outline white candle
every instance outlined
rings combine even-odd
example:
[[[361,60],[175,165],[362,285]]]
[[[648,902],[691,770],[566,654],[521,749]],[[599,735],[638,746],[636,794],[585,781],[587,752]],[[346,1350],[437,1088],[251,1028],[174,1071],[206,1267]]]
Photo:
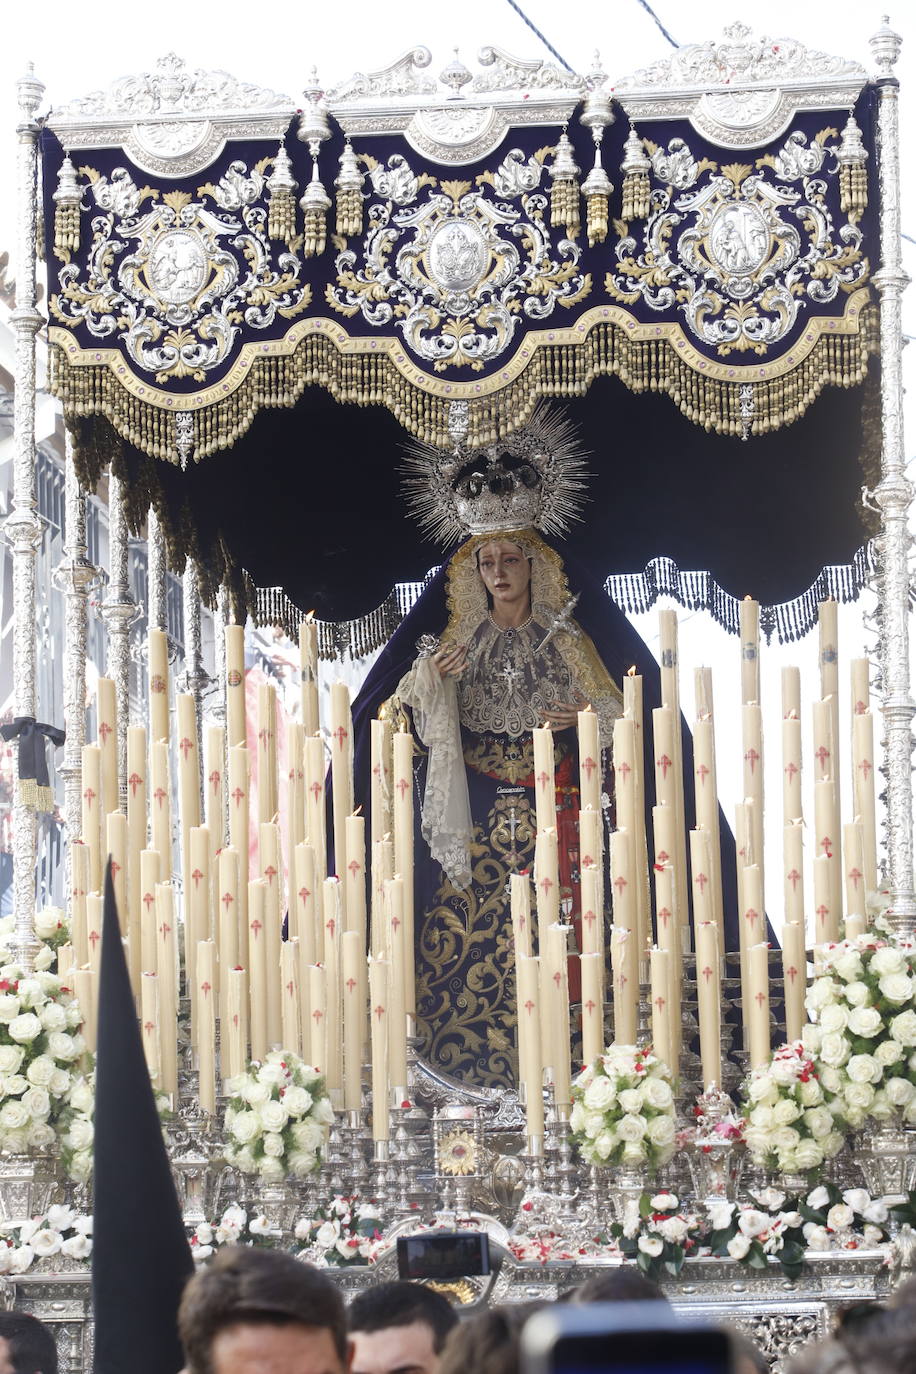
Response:
[[[786,921],[783,926],[782,943],[782,956],[786,1033],[787,1041],[791,1043],[800,1039],[805,1020],[806,960],[804,926],[797,922]]]
[[[568,982],[568,926],[554,923],[547,931],[548,978],[549,999],[546,1023],[550,1031],[550,1044],[543,1047],[545,1060],[552,1069],[555,1102],[560,1109],[571,1105],[571,1060]]]
[[[631,667],[623,680],[624,718],[633,722],[634,732],[633,761],[635,773],[635,798],[633,806],[634,820],[632,832],[634,839],[634,862],[638,879],[637,908],[640,934],[645,933],[647,941],[651,939],[651,910],[648,849],[646,830],[645,775],[643,714],[643,678]]]
[[[89,853],[89,872],[90,892],[101,892],[101,852],[102,842],[101,819],[101,753],[98,745],[84,745],[81,752],[81,838]]]
[[[866,888],[868,892],[876,891],[878,886],[875,798],[875,766],[873,716],[870,711],[855,716],[853,720],[853,809],[855,818],[863,825],[863,853]]]
[[[279,978],[283,904],[282,895],[282,859],[280,854],[279,827],[271,823],[262,823],[259,827],[259,875],[265,882],[263,910],[267,988],[267,1026],[269,1046],[279,1045],[282,1040],[282,1027],[280,1001],[276,994]]]
[[[346,819],[353,811],[352,748],[352,725],[348,687],[342,682],[334,682],[330,690],[330,739],[333,810],[333,832],[336,873],[342,877],[345,864],[346,845],[345,828]]]
[[[603,915],[599,894],[599,872],[595,866],[587,865],[581,869],[580,877],[582,945],[583,953],[594,953],[603,958],[605,944]],[[517,939],[517,948],[522,949]],[[524,953],[531,952],[526,949]]]
[[[389,1062],[393,1096],[398,1097],[398,1105],[406,1096],[407,1086],[406,993],[405,983],[406,973],[405,926],[403,913],[404,885],[400,878],[393,878],[385,884],[385,897],[387,917],[387,945],[390,967],[389,994]]]
[[[654,1052],[668,1067],[676,1078],[677,1067],[673,1062],[670,993],[670,953],[654,945],[650,951],[650,993],[652,1036]]]
[[[226,703],[227,742],[230,748],[243,746],[246,740],[245,674],[244,657],[244,627],[235,624],[225,626],[226,680],[225,687]]]
[[[127,730],[127,894],[132,945],[136,942],[138,949],[142,922],[140,857],[147,844],[147,763],[146,732],[143,727],[129,726]]]
[[[309,969],[309,1000],[311,1008],[311,1021],[310,1056],[311,1064],[323,1074],[327,1073],[327,1030],[326,1001],[327,987],[326,970],[320,966],[314,966]]]
[[[80,840],[75,840],[70,844],[71,916],[71,939],[73,943],[77,967],[81,968],[87,964],[89,959],[87,912],[87,900],[90,884],[90,856],[88,846]]]
[[[319,885],[327,874],[326,839],[325,786],[326,760],[324,742],[320,735],[307,737],[305,743],[306,839],[312,846],[315,852]]]
[[[204,736],[204,792],[205,800],[204,817],[210,838],[210,868],[212,884],[211,901],[211,921],[216,917],[218,898],[215,880],[218,869],[217,856],[219,851],[227,841],[226,824],[225,732],[223,726],[208,724]]]
[[[391,802],[391,754],[392,746],[390,722],[386,719],[370,721],[371,743],[371,840],[374,845],[390,832],[392,827]]]
[[[614,1037],[617,1044],[635,1045],[637,1037],[638,981],[638,968],[634,935],[631,929],[614,925],[611,930],[611,951],[613,978]]]
[[[152,744],[167,740],[169,736],[169,685],[168,642],[166,633],[159,629],[151,628],[148,632],[148,672],[150,727],[150,739]]]
[[[801,821],[784,827],[784,907],[786,920],[800,924],[804,932],[805,926],[805,902],[803,854],[803,827]]]
[[[866,713],[870,708],[869,662],[868,658],[855,658],[850,661],[851,693],[852,712],[854,716]]]
[[[82,1016],[82,1033],[90,1053],[96,1053],[97,1017],[97,986],[94,973],[90,968],[76,968],[73,974],[73,987]]]
[[[514,873],[510,875],[510,915],[512,926],[516,960],[522,956],[530,957],[532,952],[531,911],[531,887],[529,875],[525,873]],[[585,900],[583,895],[583,937],[585,938],[586,917],[584,911]]]
[[[238,906],[239,950],[247,948],[248,934],[248,884],[250,877],[249,797],[249,774],[248,751],[245,745],[230,747],[228,754],[228,791],[229,843],[239,854],[239,881]]]
[[[535,888],[538,931],[542,932],[559,920],[559,884],[557,834],[556,830],[552,828],[537,833],[535,844]]]
[[[340,903],[340,882],[335,878],[328,878],[324,885],[324,961],[326,977],[325,1027],[327,1039],[326,1054],[326,1080],[333,1105],[339,1108],[342,1104],[343,1073],[342,1002],[340,943],[342,932],[342,915]]]
[[[159,853],[163,877],[171,876],[173,869],[172,816],[172,803],[169,746],[167,740],[152,743],[150,751],[150,822],[151,848]]]
[[[761,699],[760,692],[759,649],[759,603],[747,595],[739,604],[739,623],[741,662],[741,682],[742,704],[759,704]]]
[[[517,1032],[520,1094],[524,1101],[526,1114],[526,1132],[529,1137],[542,1137],[544,1129],[542,1034],[544,1010],[541,999],[539,959],[520,955],[516,962],[516,980],[518,1011]]]
[[[287,940],[282,943],[280,954],[281,1045],[301,1057],[302,1052],[300,1026],[300,1014],[298,988],[298,940]]]
[[[683,955],[674,908],[674,893],[673,870],[669,863],[654,868],[655,881],[657,924],[657,945],[667,953],[669,973],[668,998],[669,1020],[671,1040],[671,1067],[674,1074],[678,1073],[681,1045],[681,1002],[683,971]]]
[[[221,1044],[227,1049],[222,1064],[224,1084],[226,1079],[235,1077],[245,1070],[248,1060],[248,975],[246,969],[238,966],[226,970],[228,1019],[223,1028]]]
[[[156,965],[158,985],[160,1025],[172,1027],[177,1024],[178,1010],[178,968],[176,927],[172,886],[167,881],[156,884],[157,936]],[[161,1089],[172,1095],[173,1101],[177,1099],[178,1085],[177,1034],[171,1033],[160,1039]]]
[[[795,717],[783,718],[781,727],[782,733],[783,819],[785,826],[802,817],[802,749],[801,720]]]
[[[156,850],[144,849],[140,857],[140,900],[141,916],[140,939],[141,970],[145,972],[157,972],[157,921],[156,888],[162,877],[160,856]]]
[[[712,922],[698,922],[696,926],[696,973],[702,1071],[704,1090],[714,1084],[721,1087],[721,951],[717,926]]]
[[[294,857],[294,870],[290,906],[291,912],[295,911],[295,920],[290,927],[300,942],[302,961],[309,965],[318,962],[318,950],[323,948],[323,936],[318,899],[318,880],[315,850],[311,844],[304,842],[296,846]]]
[[[287,724],[286,733],[287,773],[288,786],[287,793],[287,861],[291,867],[296,845],[304,841],[305,833],[305,791],[304,748],[305,736],[301,723],[293,721]],[[290,913],[295,905],[290,900]]]
[[[115,681],[106,677],[99,677],[97,684],[97,732],[100,751],[101,791],[101,803],[104,815],[119,810],[118,763],[118,723]]]
[[[198,1059],[198,1098],[201,1108],[212,1116],[215,1112],[216,1104],[215,1049],[216,1037],[216,969],[215,946],[211,940],[199,942],[196,951],[198,1023],[197,1055]]]
[[[863,828],[860,821],[844,825],[844,843],[843,847],[845,874],[845,912],[849,914],[866,916],[866,899],[864,867]]]
[[[819,943],[825,938],[832,940],[837,938],[842,896],[842,866],[840,841],[836,783],[833,779],[815,782],[815,851],[817,858],[825,860],[828,879],[827,902],[831,915],[824,929],[827,933],[819,936]]]
[[[836,940],[838,932],[839,915],[831,906],[831,888],[830,859],[824,854],[816,855],[813,861],[814,887],[815,944],[819,945]]]
[[[159,1033],[160,1013],[158,1002],[157,974],[145,972],[141,980],[141,1002],[140,1025],[144,1056],[151,1081],[156,1088],[161,1087],[160,1041]]]
[[[590,707],[577,713],[580,789],[580,806],[590,805],[597,811],[600,807],[601,773],[598,719],[596,712]]]
[[[536,810],[537,831],[556,827],[555,760],[553,734],[551,728],[546,727],[537,727],[532,731],[534,754],[534,783]]]
[[[187,884],[192,867],[189,850],[191,829],[200,826],[200,773],[195,700],[191,694],[177,694],[178,750],[178,772],[182,844],[181,849],[182,873]]]
[[[603,958],[599,952],[580,954],[581,987],[582,991],[582,1039],[583,1059],[586,1064],[592,1063],[605,1050],[604,1019],[604,979]]]
[[[223,1026],[227,1025],[230,1014],[228,972],[239,966],[243,953],[239,940],[239,927],[238,904],[240,879],[238,851],[232,846],[226,846],[218,854],[217,890],[219,895],[219,964],[218,973],[220,1020]]]
[[[319,660],[317,628],[313,615],[310,611],[300,624],[299,631],[302,723],[306,734],[311,735],[319,730],[318,664]]]
[[[343,1045],[343,1104],[346,1111],[359,1111],[362,1096],[361,1075],[363,1031],[365,1019],[365,1003],[361,995],[361,970],[365,963],[365,950],[363,938],[358,931],[348,930],[341,937]]]
[[[764,865],[764,754],[761,707],[753,705],[743,705],[742,710],[742,746],[744,797],[753,804],[753,810],[749,817],[752,829],[753,863]]]
[[[279,811],[277,743],[277,713],[276,690],[273,684],[259,683],[257,698],[257,813],[259,824],[271,823]]]
[[[249,1016],[251,1051],[252,1059],[263,1060],[269,1048],[268,1021],[267,947],[264,926],[264,902],[266,882],[260,879],[248,883],[248,958],[250,1011]]]
[[[371,1069],[372,1095],[372,1137],[374,1141],[388,1141],[390,1136],[388,1107],[390,1087],[388,1054],[389,978],[390,965],[385,959],[369,958]]]
[[[694,779],[696,826],[707,833],[710,850],[710,869],[712,915],[722,936],[724,929],[724,915],[715,741],[715,727],[712,712],[712,686],[710,669],[698,667],[695,677],[698,715],[694,727]]]
[[[405,1005],[408,1015],[415,1016],[416,1010],[414,940],[414,886],[413,881],[414,845],[413,754],[413,738],[406,732],[401,731],[394,734],[393,745],[394,773],[393,797],[395,871],[404,883],[402,916],[404,923],[404,989]]]
[[[749,974],[748,983],[750,994],[749,1063],[752,1070],[766,1065],[770,1058],[769,993],[769,946],[762,942],[749,947]]]

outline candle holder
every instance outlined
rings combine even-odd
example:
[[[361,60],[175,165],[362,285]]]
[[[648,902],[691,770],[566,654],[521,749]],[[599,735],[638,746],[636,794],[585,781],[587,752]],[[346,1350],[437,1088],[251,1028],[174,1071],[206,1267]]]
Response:
[[[342,1128],[341,1113],[335,1110],[334,1119],[330,1126],[328,1138],[326,1158],[321,1170],[321,1176],[325,1196],[343,1195],[346,1191],[343,1176]]]
[[[169,1156],[185,1223],[193,1228],[209,1219],[210,1196],[212,1177],[211,1163],[218,1148],[215,1118],[200,1108],[196,1099],[196,1073],[184,1070],[179,1076],[179,1107],[173,1118],[165,1124],[169,1143]]]
[[[369,1175],[365,1152],[366,1132],[362,1109],[356,1109],[346,1112],[346,1125],[342,1127],[342,1135],[346,1137],[349,1148],[347,1159],[347,1188],[349,1193],[363,1195]]]
[[[713,1083],[698,1097],[696,1105],[696,1126],[686,1152],[697,1202],[707,1203],[719,1199],[735,1201],[743,1167],[745,1150],[734,1116],[734,1108],[731,1098]]]
[[[372,1190],[375,1202],[384,1217],[391,1198],[392,1181],[391,1170],[390,1145],[388,1140],[374,1140],[373,1145],[372,1178]]]
[[[470,1213],[473,1207],[472,1192],[482,1170],[484,1151],[480,1113],[476,1106],[455,1104],[436,1110],[433,1121],[434,1170],[440,1185],[442,1207],[448,1211],[450,1201],[452,1209],[458,1217]]]
[[[391,1161],[394,1192],[392,1200],[394,1214],[399,1217],[406,1217],[415,1211],[410,1196],[410,1162],[409,1135],[406,1123],[406,1118],[410,1108],[402,1106],[390,1108],[392,1147]]]
[[[515,1233],[523,1235],[554,1229],[556,1214],[554,1199],[544,1188],[544,1139],[540,1136],[528,1136],[526,1152],[522,1157],[525,1169],[525,1185],[523,1195],[512,1228]]]
[[[552,1144],[556,1159],[556,1216],[564,1231],[574,1231],[581,1221],[575,1205],[579,1193],[578,1182],[578,1169],[574,1158],[569,1120],[570,1108],[564,1103],[555,1108],[551,1124]]]

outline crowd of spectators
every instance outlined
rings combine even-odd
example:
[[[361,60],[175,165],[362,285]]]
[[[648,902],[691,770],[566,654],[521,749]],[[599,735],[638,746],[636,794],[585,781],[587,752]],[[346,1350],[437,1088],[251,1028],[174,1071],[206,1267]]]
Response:
[[[531,1315],[549,1306],[545,1301],[472,1308],[464,1313],[432,1286],[397,1281],[372,1286],[355,1297],[348,1308],[332,1275],[274,1249],[225,1247],[188,1282],[179,1311],[179,1328],[186,1356],[185,1374],[526,1374],[521,1334]],[[916,1374],[916,1281],[901,1285],[887,1303],[860,1302],[839,1313],[830,1334],[807,1344],[783,1364],[786,1374]],[[670,1374],[684,1374],[676,1317],[662,1291],[633,1268],[615,1268],[560,1296],[556,1302],[576,1306],[604,1304],[609,1333],[613,1333],[615,1304],[644,1304],[646,1333],[670,1328]],[[51,1329],[27,1314],[0,1311],[0,1374],[58,1374],[58,1358]],[[768,1358],[746,1334],[730,1329],[730,1374],[769,1374]]]

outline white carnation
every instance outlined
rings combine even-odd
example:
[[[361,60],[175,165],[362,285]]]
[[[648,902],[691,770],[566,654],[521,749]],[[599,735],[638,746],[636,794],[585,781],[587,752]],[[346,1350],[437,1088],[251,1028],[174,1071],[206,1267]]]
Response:
[[[851,1225],[855,1215],[851,1206],[844,1202],[836,1204],[829,1209],[826,1220],[827,1227],[834,1232],[839,1231]]]
[[[637,1242],[638,1249],[651,1257],[656,1257],[662,1254],[664,1243],[661,1237],[656,1235],[640,1235]]]

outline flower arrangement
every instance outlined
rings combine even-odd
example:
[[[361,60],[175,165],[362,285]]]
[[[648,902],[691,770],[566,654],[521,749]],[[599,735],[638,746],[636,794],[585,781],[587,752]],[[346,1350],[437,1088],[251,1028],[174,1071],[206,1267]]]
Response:
[[[886,1204],[880,1199],[874,1199],[865,1188],[842,1190],[830,1182],[814,1187],[798,1205],[803,1220],[802,1235],[805,1243],[810,1250],[853,1249],[878,1246],[886,1242],[888,1237],[885,1227],[889,1214]]]
[[[46,1150],[69,1130],[73,1116],[72,1094],[77,1091],[78,1100],[88,1057],[80,1029],[82,1013],[70,989],[56,975],[39,971],[26,978],[16,964],[0,967],[0,1149],[10,1154]]]
[[[75,1261],[88,1260],[92,1252],[93,1217],[79,1214],[68,1206],[56,1205],[50,1207],[46,1215],[26,1221],[17,1225],[0,1228],[0,1274],[20,1275],[28,1271],[36,1260],[59,1255]]]
[[[228,1088],[232,1096],[226,1111],[224,1156],[227,1162],[245,1173],[258,1175],[266,1181],[280,1182],[288,1175],[304,1178],[320,1166],[328,1126],[333,1120],[333,1110],[318,1071],[307,1065],[294,1053],[280,1050],[268,1053],[263,1062],[251,1061],[247,1070],[229,1081]]]
[[[66,915],[61,909],[49,907],[35,913],[34,922],[36,936],[40,944],[33,961],[34,972],[46,972],[56,965],[58,948],[69,940],[70,928]],[[15,933],[15,917],[11,914],[0,918],[0,964],[13,964],[12,944]]]
[[[270,1225],[263,1216],[249,1217],[245,1209],[236,1203],[231,1203],[225,1209],[219,1221],[199,1223],[190,1234],[189,1242],[195,1263],[200,1264],[206,1261],[221,1245],[269,1246],[273,1243]]]
[[[369,1265],[382,1238],[382,1217],[374,1202],[361,1200],[357,1195],[347,1196],[335,1195],[327,1206],[320,1208],[314,1218],[302,1218],[296,1225],[294,1232],[296,1239],[307,1243],[301,1257],[327,1265]]]
[[[586,1066],[573,1081],[573,1106],[570,1119],[571,1132],[584,1158],[591,1164],[658,1167],[672,1158],[675,1146],[675,1106],[670,1074],[666,1066],[651,1050],[628,1046],[612,1045],[590,1065]]]
[[[678,1275],[688,1255],[696,1253],[702,1231],[701,1221],[695,1213],[680,1208],[679,1198],[673,1193],[663,1192],[652,1196],[644,1192],[640,1198],[637,1211],[623,1223],[615,1222],[610,1229],[610,1239],[627,1259],[635,1259],[638,1269],[654,1280]]]
[[[834,1113],[852,1128],[861,1127],[868,1118],[881,1122],[901,1121],[909,1125],[916,1124],[916,1010],[912,1009],[916,985],[916,952],[872,934],[828,946],[823,951],[820,971],[808,990],[806,1004],[811,1024],[804,1028],[804,1045],[816,1059],[820,1080]]]
[[[838,1152],[843,1145],[843,1136],[823,1090],[819,1075],[819,1067],[801,1041],[776,1049],[770,1063],[753,1071],[745,1082],[747,1123],[744,1133],[745,1144],[756,1162],[764,1167],[786,1173],[806,1172],[819,1166]]]

